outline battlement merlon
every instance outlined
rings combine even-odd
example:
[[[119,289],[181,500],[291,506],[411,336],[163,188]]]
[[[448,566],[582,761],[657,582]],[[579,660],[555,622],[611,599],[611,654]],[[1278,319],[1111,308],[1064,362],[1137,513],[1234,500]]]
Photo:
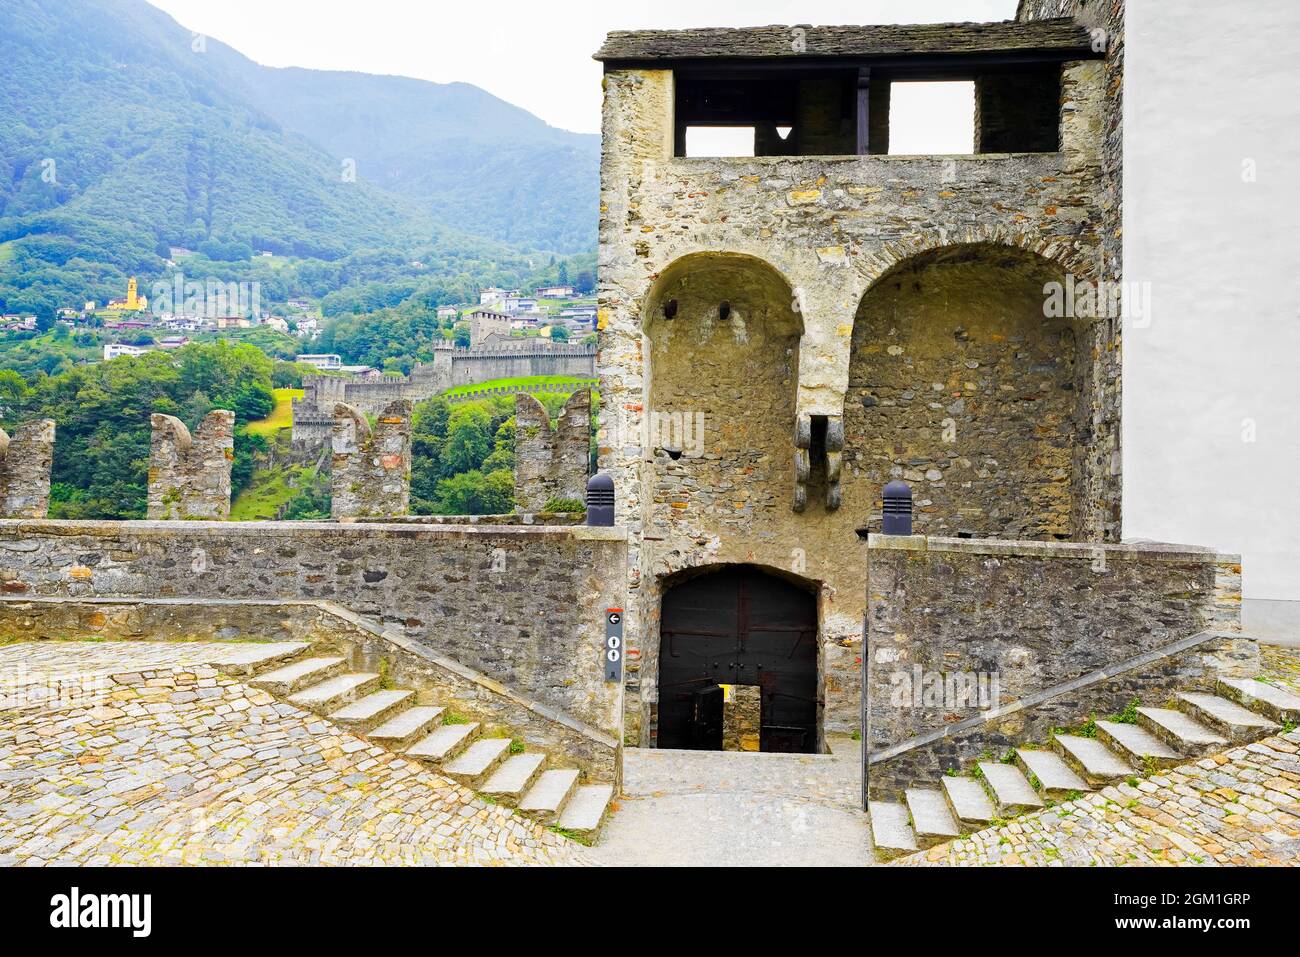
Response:
[[[332,434],[331,485],[331,514],[334,519],[397,517],[409,513],[411,458],[411,430],[412,402],[402,399],[390,403],[378,416],[373,429],[363,412],[342,402],[336,405]]]
[[[22,423],[11,438],[4,430],[0,428],[0,518],[45,518],[48,510],[55,429],[54,420],[42,419]]]
[[[213,410],[207,414],[193,433],[176,417],[158,413],[151,415],[152,428],[148,488],[147,518],[152,519],[184,519],[223,520],[229,517],[231,497],[231,470],[233,461],[234,413],[228,410]]]

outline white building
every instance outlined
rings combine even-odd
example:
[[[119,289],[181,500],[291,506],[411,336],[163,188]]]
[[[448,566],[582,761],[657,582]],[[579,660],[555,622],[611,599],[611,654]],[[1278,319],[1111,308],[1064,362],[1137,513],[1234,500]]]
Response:
[[[140,356],[154,350],[152,346],[139,346],[122,343],[106,343],[103,348],[103,357],[106,362],[124,356]]]
[[[442,306],[437,309],[437,318],[440,320],[448,319],[455,320],[459,314],[459,310],[454,306]]]
[[[1296,269],[1295,213],[1300,209],[1300,128],[1293,116],[1300,94],[1300,5],[1293,0],[1261,0],[1229,8],[1212,0],[1187,0],[1176,7],[1147,2],[1128,2],[1125,37],[1123,211],[1124,281],[1149,287],[1150,315],[1136,316],[1126,292],[1123,346],[1124,536],[1211,546],[1243,554],[1244,625],[1257,634],[1294,642],[1300,622],[1300,511],[1295,504],[1296,473],[1300,472],[1300,419],[1295,410],[1295,385],[1300,362],[1300,270]],[[1212,41],[1206,42],[1203,26],[1214,23]],[[1213,77],[1213,82],[1187,85],[1195,77]]]
[[[337,354],[302,354],[297,357],[295,361],[311,365],[322,370],[339,371],[343,369],[342,357]]]
[[[514,296],[508,296],[501,300],[500,309],[507,314],[511,315],[534,312],[538,310],[538,299],[531,297]]]

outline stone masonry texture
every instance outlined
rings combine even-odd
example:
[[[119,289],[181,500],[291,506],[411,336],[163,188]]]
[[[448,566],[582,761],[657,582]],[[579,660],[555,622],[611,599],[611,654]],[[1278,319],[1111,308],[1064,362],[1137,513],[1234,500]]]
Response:
[[[378,517],[394,517],[409,513],[411,458],[411,425],[412,403],[408,400],[398,400],[389,404],[378,416],[373,429],[363,413],[351,406],[341,403],[336,405],[332,440],[331,495],[331,514],[333,518]]]
[[[1011,542],[872,535],[870,545],[867,657],[868,749],[873,755],[937,731],[943,736],[871,764],[870,786],[874,795],[890,796],[912,783],[935,783],[943,773],[988,753],[1000,755],[1019,742],[1045,741],[1052,728],[1076,726],[1095,714],[1119,713],[1135,696],[1147,705],[1162,706],[1172,691],[1211,686],[1217,676],[1251,676],[1259,670],[1259,647],[1239,631],[1240,566],[1238,557],[1178,546]],[[983,716],[990,703],[973,701],[926,701],[908,693],[918,675],[997,677],[1000,704],[1008,704],[1204,632],[1215,633],[1215,639],[1116,674],[964,730],[952,729],[954,722]]]
[[[22,423],[12,438],[0,428],[0,518],[43,518],[47,515],[50,495],[50,481],[56,423],[48,418]]]
[[[691,570],[744,562],[797,575],[818,591],[824,731],[853,731],[860,725],[857,672],[868,554],[857,529],[878,527],[882,484],[904,476],[915,491],[919,528],[935,534],[1114,542],[1120,538],[1118,329],[1107,318],[1044,315],[1044,285],[1096,282],[1106,237],[1107,61],[1066,61],[1060,71],[1057,150],[946,157],[854,155],[674,158],[673,71],[609,66],[605,75],[599,275],[601,411],[598,466],[615,480],[619,523],[629,530],[631,600],[627,618],[628,733],[645,745],[657,689],[659,607],[666,579]],[[677,447],[664,436],[686,433],[699,440]]]
[[[206,415],[193,435],[180,420],[172,416],[156,413],[151,416],[152,432],[148,487],[147,517],[151,519],[222,520],[229,517],[231,494],[231,470],[233,459],[234,412],[226,410],[214,410]]]
[[[604,608],[625,606],[626,545],[623,529],[552,526],[425,526],[374,523],[170,522],[89,522],[0,520],[0,589],[9,597],[256,599],[262,601],[313,599],[332,601],[355,613],[394,627],[410,639],[591,726],[620,737],[620,688],[604,681]]]
[[[588,474],[590,450],[590,390],[582,390],[572,394],[565,404],[553,429],[546,408],[532,395],[521,393],[516,395],[515,410],[515,504],[520,511],[540,512],[552,498],[584,501]]]

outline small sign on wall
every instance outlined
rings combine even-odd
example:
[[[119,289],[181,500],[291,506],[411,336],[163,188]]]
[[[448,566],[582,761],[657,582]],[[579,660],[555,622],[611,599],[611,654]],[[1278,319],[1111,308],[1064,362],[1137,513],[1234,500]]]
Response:
[[[622,681],[624,652],[623,639],[623,608],[607,608],[606,613],[605,643],[603,649],[605,676],[606,682],[618,682]]]

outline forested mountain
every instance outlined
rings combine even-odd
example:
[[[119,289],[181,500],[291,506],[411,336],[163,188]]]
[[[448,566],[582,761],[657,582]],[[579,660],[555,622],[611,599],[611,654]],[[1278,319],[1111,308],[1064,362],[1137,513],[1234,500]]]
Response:
[[[37,311],[120,294],[125,275],[137,274],[147,281],[162,274],[168,246],[186,246],[225,266],[226,278],[258,278],[254,250],[294,257],[316,288],[290,290],[314,295],[373,282],[400,282],[406,290],[432,280],[464,285],[526,275],[552,251],[586,250],[594,243],[596,152],[594,138],[562,132],[472,86],[350,74],[264,68],[211,38],[201,39],[143,0],[6,0],[0,7],[0,306],[6,311]],[[299,284],[293,272],[280,285]]]

